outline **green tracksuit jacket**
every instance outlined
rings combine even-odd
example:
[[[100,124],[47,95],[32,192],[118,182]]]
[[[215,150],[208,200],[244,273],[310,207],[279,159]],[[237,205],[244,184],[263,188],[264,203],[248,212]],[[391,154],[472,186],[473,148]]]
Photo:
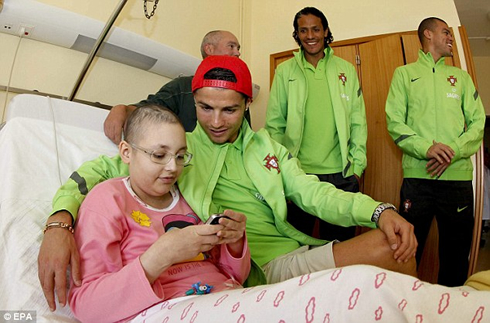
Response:
[[[386,114],[388,130],[393,139],[403,152],[403,169],[405,178],[432,179],[426,170],[427,159],[426,154],[434,140],[450,146],[456,152],[452,162],[439,179],[463,181],[472,180],[473,172],[473,166],[470,158],[480,147],[482,141],[486,115],[480,98],[468,73],[456,67],[445,65],[443,57],[435,64],[431,54],[420,50],[418,60],[414,63],[399,67],[395,70],[386,104]]]
[[[367,165],[366,151],[367,129],[364,101],[356,70],[352,64],[334,55],[332,50],[329,46],[325,51],[327,62],[326,75],[328,82],[340,146],[342,159],[343,176],[347,177],[355,174],[361,176]],[[305,122],[305,109],[307,98],[308,86],[302,60],[303,50],[294,53],[294,57],[282,63],[277,67],[270,94],[267,110],[265,128],[270,133],[271,137],[289,149],[293,156],[297,157],[303,137]]]
[[[308,212],[332,223],[348,226],[357,225],[374,228],[375,224],[370,220],[375,208],[380,204],[362,193],[348,193],[337,189],[329,183],[319,181],[316,176],[307,175],[302,171],[296,158],[292,158],[286,148],[274,141],[264,129],[257,132],[252,131],[245,120],[241,128],[243,135],[243,159],[246,170],[258,191],[271,208],[278,231],[285,236],[290,237],[305,245],[321,245],[326,241],[313,238],[297,230],[287,222],[287,209],[285,197],[292,200]],[[185,167],[178,181],[179,189],[186,200],[203,221],[219,209],[213,204],[212,196],[225,161],[227,145],[213,144],[198,123],[195,130],[187,135],[188,150],[194,155],[191,164]],[[128,175],[128,169],[119,156],[111,158],[102,156],[97,159],[83,164],[58,191],[53,202],[54,211],[67,210],[73,215],[77,214],[79,206],[85,197],[86,191],[98,183],[110,178]],[[266,283],[264,275],[260,267],[253,265],[247,285],[254,285]],[[266,250],[253,250],[252,254],[259,252],[269,252]],[[249,215],[247,222],[254,221],[253,217]]]

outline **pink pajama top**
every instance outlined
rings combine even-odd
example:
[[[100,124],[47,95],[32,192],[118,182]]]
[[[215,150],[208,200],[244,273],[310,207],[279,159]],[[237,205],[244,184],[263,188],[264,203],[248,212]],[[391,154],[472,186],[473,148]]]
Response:
[[[165,209],[155,209],[141,201],[131,189],[128,178],[115,178],[99,184],[91,190],[81,207],[76,225],[75,238],[80,253],[82,285],[77,288],[73,283],[69,295],[69,304],[76,317],[83,322],[113,322],[130,319],[145,309],[161,301],[191,294],[199,294],[197,286],[213,286],[211,292],[240,287],[247,278],[250,268],[250,254],[246,242],[240,258],[233,258],[225,245],[218,245],[210,251],[186,262],[175,264],[165,270],[153,284],[149,283],[138,257],[143,253],[162,235],[169,230],[202,223],[181,195],[177,188],[172,189],[173,202]]]

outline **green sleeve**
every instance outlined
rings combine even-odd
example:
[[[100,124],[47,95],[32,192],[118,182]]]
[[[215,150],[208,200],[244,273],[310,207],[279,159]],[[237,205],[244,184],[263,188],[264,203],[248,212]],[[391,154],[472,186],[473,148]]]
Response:
[[[407,88],[404,82],[404,77],[400,68],[395,70],[395,71],[388,95],[385,108],[388,131],[395,143],[403,152],[412,157],[422,160],[427,159],[427,151],[431,147],[432,142],[416,134],[414,130],[409,127],[406,123],[408,104]]]
[[[454,162],[462,158],[468,158],[474,154],[480,148],[483,137],[486,117],[484,108],[480,97],[468,73],[464,73],[464,82],[465,86],[462,99],[462,110],[464,115],[466,126],[466,131],[452,142],[448,145],[456,152],[452,162]]]
[[[126,176],[129,174],[127,165],[123,163],[119,155],[114,157],[102,156],[96,159],[84,163],[77,171],[73,172],[68,180],[56,193],[52,203],[53,209],[52,214],[64,210],[68,211],[76,221],[79,207],[89,191],[97,184],[111,178]]]
[[[277,67],[270,93],[266,114],[266,121],[265,128],[273,139],[282,144],[285,133],[287,121],[288,95],[284,80],[285,76],[283,72],[284,68]]]
[[[365,109],[365,105],[361,88],[356,73],[355,75],[355,68],[352,75],[355,80],[352,97],[353,98],[352,109],[350,116],[350,133],[349,154],[351,155],[353,162],[353,168],[354,172],[357,176],[361,177],[367,165],[366,145],[367,141],[367,125]]]
[[[251,269],[249,275],[247,279],[243,285],[243,287],[252,287],[254,286],[267,284],[267,280],[265,274],[260,266],[252,259],[251,260]]]
[[[380,202],[375,201],[370,197],[361,193],[351,193],[335,188],[335,186],[327,182],[320,182],[316,176],[312,175],[306,175],[302,169],[297,158],[292,158],[285,147],[277,148],[274,151],[279,152],[282,178],[284,185],[284,193],[286,198],[291,200],[302,209],[307,212],[315,215],[321,219],[330,223],[345,226],[350,226],[357,225],[374,228],[376,224],[371,221],[372,214]]]

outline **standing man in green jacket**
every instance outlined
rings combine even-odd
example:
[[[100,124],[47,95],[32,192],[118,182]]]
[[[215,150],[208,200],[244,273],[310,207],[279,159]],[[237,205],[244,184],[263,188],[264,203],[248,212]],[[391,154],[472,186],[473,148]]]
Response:
[[[414,225],[418,241],[417,260],[420,260],[433,217],[436,216],[439,233],[439,254],[440,266],[438,283],[449,286],[456,286],[464,283],[468,273],[468,260],[472,237],[474,220],[473,215],[473,192],[472,183],[473,167],[471,157],[481,145],[485,120],[485,112],[480,98],[468,73],[456,67],[445,65],[444,58],[452,55],[453,38],[447,25],[442,19],[431,17],[422,21],[418,29],[418,34],[422,47],[416,62],[396,69],[393,78],[386,105],[388,131],[397,145],[403,152],[403,165],[404,178],[401,190],[401,215]]]
[[[366,152],[367,130],[364,102],[355,67],[350,63],[334,55],[333,51],[329,46],[333,39],[326,17],[320,10],[307,6],[295,15],[293,23],[294,28],[293,37],[300,47],[299,52],[295,52],[293,58],[279,65],[276,71],[267,108],[266,128],[274,139],[285,146],[292,154],[300,160],[302,168],[306,173],[316,175],[321,181],[330,182],[338,188],[350,192],[359,192],[359,180],[367,164]],[[336,239],[344,241],[355,236],[355,227],[343,227],[320,221],[320,238],[328,240]],[[313,232],[314,218],[291,203],[288,219],[295,227],[308,234]]]

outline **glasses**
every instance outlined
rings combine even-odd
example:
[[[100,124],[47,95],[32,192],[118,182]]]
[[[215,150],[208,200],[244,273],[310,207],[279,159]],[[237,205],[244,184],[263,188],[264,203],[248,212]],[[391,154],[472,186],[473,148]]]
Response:
[[[189,164],[193,156],[191,153],[187,152],[180,154],[173,154],[164,150],[156,150],[150,151],[146,149],[133,144],[130,144],[131,147],[145,153],[145,154],[149,155],[151,161],[158,164],[165,165],[169,163],[172,158],[174,158],[177,165],[185,166]]]

